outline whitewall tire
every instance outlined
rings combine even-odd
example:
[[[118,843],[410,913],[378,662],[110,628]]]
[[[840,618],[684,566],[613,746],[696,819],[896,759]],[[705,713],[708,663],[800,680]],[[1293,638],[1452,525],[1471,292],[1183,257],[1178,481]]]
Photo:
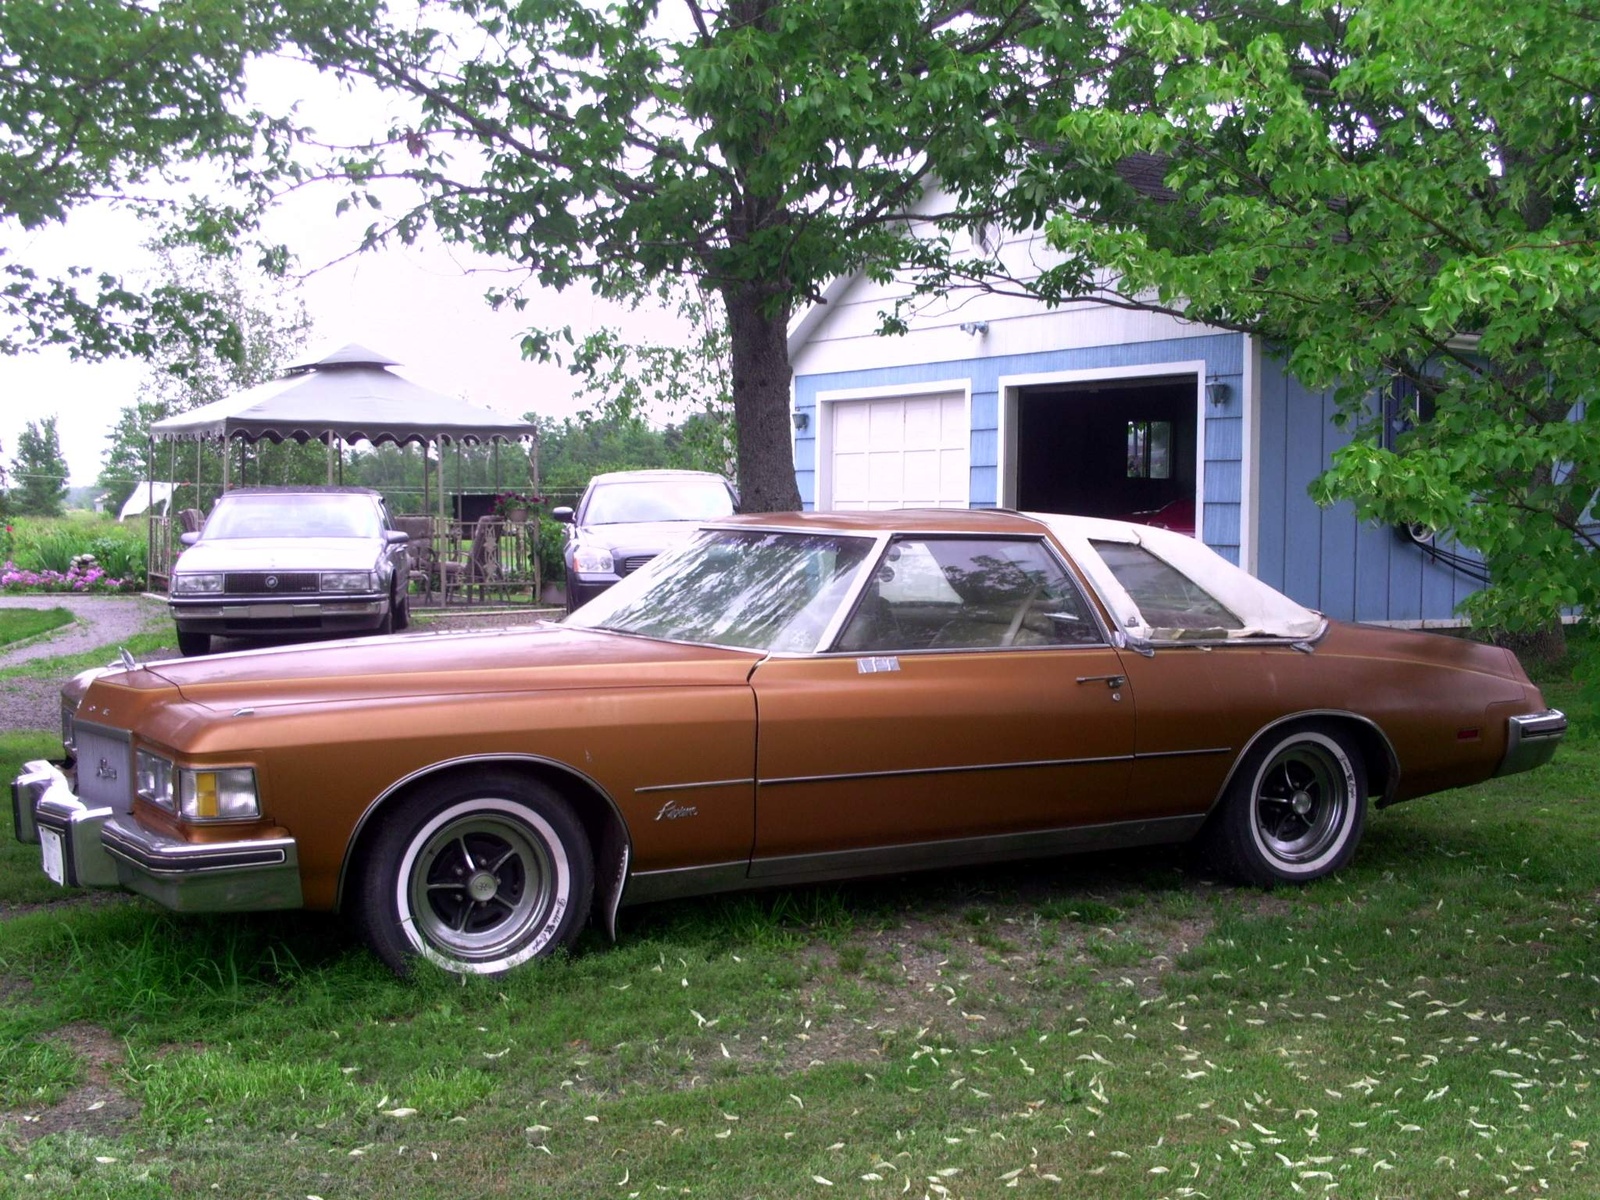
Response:
[[[425,787],[388,818],[368,852],[357,896],[358,917],[369,945],[391,967],[404,974],[418,958],[457,974],[496,975],[573,943],[587,922],[592,896],[593,863],[588,838],[569,804],[551,788],[506,772],[493,771]]]
[[[1363,832],[1367,795],[1365,761],[1349,736],[1332,725],[1320,723],[1268,733],[1242,762],[1209,829],[1212,857],[1224,871],[1248,882],[1264,885],[1317,880],[1343,867],[1353,855]]]

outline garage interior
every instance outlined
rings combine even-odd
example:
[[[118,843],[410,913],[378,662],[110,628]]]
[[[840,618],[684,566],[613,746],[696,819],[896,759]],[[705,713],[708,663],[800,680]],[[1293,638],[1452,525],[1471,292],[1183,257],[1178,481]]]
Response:
[[[1017,393],[1017,508],[1025,510],[1133,519],[1185,500],[1191,513],[1195,494],[1197,380],[1193,375],[1026,386]]]

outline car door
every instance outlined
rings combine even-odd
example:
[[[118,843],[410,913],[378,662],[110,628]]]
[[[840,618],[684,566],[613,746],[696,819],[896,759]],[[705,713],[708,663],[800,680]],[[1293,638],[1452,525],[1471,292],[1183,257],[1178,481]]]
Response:
[[[764,659],[752,675],[758,713],[756,836],[752,876],[823,876],[865,869],[1015,852],[1014,840],[1044,831],[1119,821],[1123,812],[1134,747],[1134,700],[1121,659],[1070,572],[1040,538],[902,537],[892,541],[833,647],[821,655]]]

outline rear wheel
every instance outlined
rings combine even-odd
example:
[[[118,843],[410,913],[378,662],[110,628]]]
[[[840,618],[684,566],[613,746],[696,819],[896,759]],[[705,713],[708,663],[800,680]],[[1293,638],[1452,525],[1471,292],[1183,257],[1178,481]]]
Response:
[[[187,657],[194,656],[202,656],[209,653],[211,645],[211,634],[185,630],[180,627],[176,629],[176,641],[180,654]]]
[[[492,771],[426,786],[389,817],[370,848],[355,899],[360,927],[372,950],[395,971],[405,974],[418,957],[457,974],[495,975],[573,943],[587,922],[592,898],[593,864],[587,835],[568,803],[555,790],[507,772]]]
[[[1269,734],[1243,762],[1207,832],[1212,860],[1226,872],[1256,885],[1312,881],[1342,868],[1354,854],[1364,826],[1367,786],[1364,759],[1347,735],[1332,725],[1317,724]]]

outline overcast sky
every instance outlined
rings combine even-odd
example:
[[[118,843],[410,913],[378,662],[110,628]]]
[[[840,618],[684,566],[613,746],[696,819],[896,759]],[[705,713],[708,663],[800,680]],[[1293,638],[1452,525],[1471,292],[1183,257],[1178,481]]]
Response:
[[[523,362],[518,344],[528,327],[572,325],[579,334],[607,325],[620,326],[638,338],[670,338],[677,324],[662,313],[630,313],[595,299],[585,290],[534,294],[525,312],[493,312],[481,297],[505,276],[468,272],[464,253],[437,244],[382,251],[333,262],[356,245],[366,217],[339,220],[333,215],[338,193],[330,189],[301,195],[273,217],[270,232],[290,245],[307,275],[299,289],[313,323],[308,349],[329,349],[354,341],[400,362],[398,372],[427,387],[515,416],[528,412],[557,417],[573,415],[581,405],[572,395],[575,380],[561,367]],[[8,468],[25,423],[55,415],[73,486],[93,484],[120,408],[133,402],[149,368],[137,362],[74,364],[64,352],[0,358],[0,456]],[[66,226],[24,236],[14,225],[0,228],[16,261],[54,270],[75,262],[135,278],[150,267],[140,243],[150,235],[128,213],[107,205],[75,212]],[[387,125],[383,101],[371,96],[351,96],[294,64],[272,63],[257,71],[258,89],[266,98],[298,100],[300,117],[332,140],[354,140]]]

